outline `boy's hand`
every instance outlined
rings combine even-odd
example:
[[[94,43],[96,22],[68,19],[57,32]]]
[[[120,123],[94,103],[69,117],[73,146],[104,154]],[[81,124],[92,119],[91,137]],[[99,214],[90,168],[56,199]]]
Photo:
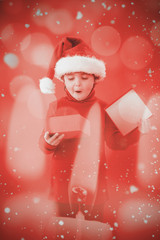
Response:
[[[59,144],[62,140],[64,138],[64,134],[55,133],[55,134],[51,136],[49,132],[47,132],[49,131],[45,132],[44,137],[45,141],[52,146],[56,146],[55,147],[59,145]]]
[[[143,134],[148,133],[150,129],[150,123],[149,119],[142,119],[144,120],[141,119],[138,125],[138,127],[139,131]]]

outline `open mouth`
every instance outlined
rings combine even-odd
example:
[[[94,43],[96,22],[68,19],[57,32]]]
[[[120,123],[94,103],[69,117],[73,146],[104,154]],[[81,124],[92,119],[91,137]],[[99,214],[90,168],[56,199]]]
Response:
[[[74,91],[77,93],[81,93],[83,91]]]

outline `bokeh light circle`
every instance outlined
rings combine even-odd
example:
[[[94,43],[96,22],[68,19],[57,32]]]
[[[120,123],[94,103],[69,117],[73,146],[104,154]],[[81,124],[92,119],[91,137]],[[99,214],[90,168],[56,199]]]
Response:
[[[19,63],[19,59],[15,54],[11,53],[7,53],[4,57],[4,61],[6,64],[8,66],[13,69],[17,67]]]
[[[22,39],[23,39],[27,32],[26,32],[27,30],[23,24],[19,23],[12,23],[14,24],[9,24],[4,27],[1,32],[1,38],[3,43],[9,50],[14,49],[20,46],[21,44]]]
[[[93,32],[91,39],[91,44],[94,51],[101,55],[105,56],[109,56],[115,54],[118,50],[120,46],[121,42],[121,38],[119,32],[114,28],[110,26],[102,26],[104,27],[100,27]]]
[[[6,13],[15,15],[19,13],[23,10],[24,5],[24,1],[22,0],[17,0],[19,1],[13,0],[11,1],[3,1],[3,8]]]
[[[150,34],[151,39],[154,45],[160,47],[160,22],[158,22],[154,24],[151,29]]]
[[[21,45],[20,49],[25,60],[35,65],[40,66],[44,68],[48,68],[49,66],[50,60],[52,56],[53,48],[53,46],[50,40],[47,35],[40,33],[32,33],[34,34],[29,34],[25,37],[21,43]]]
[[[31,80],[33,79],[25,75],[19,75],[15,77],[14,77],[10,83],[9,88],[10,88],[10,92],[13,97],[16,97],[20,91],[24,86],[35,86],[35,84],[33,80]]]
[[[39,90],[37,89],[33,89],[29,96],[27,103],[27,106],[29,111],[34,117],[42,119],[44,116],[43,107],[43,103],[41,95]]]
[[[50,44],[40,44],[36,46],[35,47],[32,52],[31,54],[32,58],[33,65],[34,64],[40,66],[44,68],[48,68],[49,66],[49,60],[50,60],[53,49],[53,46]]]
[[[41,119],[45,119],[47,113],[48,107],[50,102],[55,101],[56,101],[56,98],[54,94],[48,94],[46,95],[41,93],[39,89],[33,89],[30,93],[30,94],[27,101],[27,107],[31,115],[37,118]]]
[[[153,55],[153,48],[149,41],[142,37],[138,36],[133,36],[129,38],[124,42],[120,51],[120,57],[124,65],[130,69],[137,70],[143,69],[144,68],[151,62]]]
[[[149,228],[153,227],[155,224],[159,222],[160,218],[159,214],[158,213],[158,208],[159,206],[155,202],[151,204],[151,202],[146,200],[147,199],[141,197],[138,201],[135,199],[130,199],[125,201],[119,209],[118,214],[118,221],[121,222],[120,227],[120,232],[127,233],[132,233],[133,235],[140,231],[144,232]],[[149,216],[151,217],[146,217]]]
[[[69,11],[65,9],[58,9],[50,11],[50,12],[46,19],[46,26],[49,30],[55,34],[64,34],[70,32],[72,30],[73,26],[74,19],[73,18]]]
[[[46,224],[49,218],[55,213],[56,209],[56,205],[52,200],[48,199],[48,195],[45,193],[38,193],[34,192],[36,193],[27,193],[27,196],[25,193],[21,193],[11,197],[7,199],[6,200],[3,207],[4,208],[4,212],[1,217],[2,217],[3,221],[7,222],[9,217],[10,218],[9,225],[6,226],[9,230],[11,234],[10,237],[12,238],[4,238],[7,239],[13,239],[11,236],[14,232],[14,239],[26,239],[27,238],[19,238],[17,235],[24,234],[22,230],[24,225],[28,229],[32,228],[33,230],[34,228],[33,234],[38,228],[39,230],[43,227],[41,221],[43,220]],[[5,210],[11,210],[9,211],[5,212],[7,211]],[[18,237],[16,238],[15,237],[16,235]],[[19,231],[18,233],[16,232]]]

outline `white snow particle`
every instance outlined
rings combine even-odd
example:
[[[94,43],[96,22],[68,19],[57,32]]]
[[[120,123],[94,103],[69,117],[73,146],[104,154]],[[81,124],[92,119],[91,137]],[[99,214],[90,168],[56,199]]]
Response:
[[[110,22],[111,24],[115,24],[115,20],[111,20]]]
[[[10,213],[10,208],[8,207],[7,206],[4,210],[5,213]]]
[[[133,193],[138,191],[138,188],[133,185],[131,186],[130,187],[130,192]]]
[[[41,16],[41,10],[39,9],[37,9],[36,15],[39,16]]]
[[[148,222],[148,220],[144,219],[144,223],[147,224]]]
[[[102,5],[105,9],[106,8],[106,4],[104,3],[102,3]]]
[[[34,203],[36,204],[40,202],[40,198],[38,197],[34,197],[33,200]]]
[[[30,24],[25,24],[25,27],[28,28],[30,27]]]
[[[88,210],[84,210],[84,213],[88,213]]]
[[[115,227],[118,227],[118,223],[116,221],[114,224]]]
[[[64,223],[61,219],[59,222],[59,226],[60,224],[61,226],[65,224]]]
[[[20,150],[20,148],[16,147],[14,148],[14,152],[16,152]]]
[[[79,10],[77,13],[76,19],[78,19],[76,20],[82,19],[83,15]]]
[[[108,11],[112,9],[111,8],[113,7],[109,6],[107,8]]]
[[[151,126],[151,130],[157,130],[157,127],[155,126]]]

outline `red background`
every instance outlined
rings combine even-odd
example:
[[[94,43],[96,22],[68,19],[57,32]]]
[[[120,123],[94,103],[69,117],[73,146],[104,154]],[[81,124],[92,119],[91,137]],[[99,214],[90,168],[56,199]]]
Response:
[[[160,137],[159,115],[160,95],[159,91],[160,81],[160,4],[158,0],[123,1],[119,0],[99,1],[80,0],[38,1],[7,1],[0,1],[0,70],[1,74],[0,87],[0,126],[1,130],[0,139],[1,162],[0,169],[0,213],[2,239],[31,239],[40,231],[35,227],[39,222],[39,215],[44,218],[44,210],[49,203],[49,209],[53,209],[47,199],[49,177],[50,161],[45,162],[45,156],[40,153],[36,141],[43,125],[45,111],[52,97],[42,95],[39,91],[39,79],[46,76],[52,52],[55,46],[61,38],[67,35],[81,38],[88,43],[97,54],[106,62],[107,74],[106,79],[96,87],[96,95],[110,104],[132,88],[136,91],[153,113],[150,132],[141,138],[140,142],[123,152],[113,152],[108,149],[108,188],[110,197],[106,207],[105,213],[108,217],[108,222],[113,225],[113,239],[123,240],[128,239],[160,239],[159,225],[160,219],[159,197],[160,165],[159,161]],[[56,99],[64,95],[62,83],[55,79],[56,87]],[[27,203],[31,211],[25,210]],[[34,203],[39,203],[39,207],[35,207]],[[16,82],[14,79],[22,75]],[[13,54],[13,61],[9,54]],[[18,150],[19,156],[15,155]]]

